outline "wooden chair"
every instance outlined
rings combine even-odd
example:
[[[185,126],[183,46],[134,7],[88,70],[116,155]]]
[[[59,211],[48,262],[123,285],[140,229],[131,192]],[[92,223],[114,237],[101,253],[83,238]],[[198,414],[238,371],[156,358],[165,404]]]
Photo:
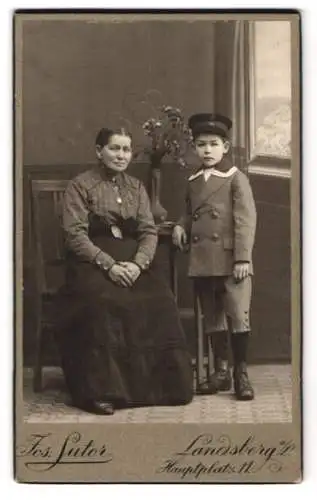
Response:
[[[33,387],[35,392],[41,391],[43,384],[43,365],[44,329],[53,327],[52,321],[50,321],[48,311],[53,305],[59,286],[49,286],[47,278],[47,270],[49,266],[55,269],[63,270],[65,264],[64,255],[64,244],[61,226],[61,214],[63,195],[69,180],[39,180],[31,179],[31,224],[35,286],[35,298],[34,302],[35,310],[35,322],[36,348],[34,365],[33,370]],[[49,244],[50,256],[46,255],[44,244],[45,233],[43,230],[43,203],[44,199],[49,200],[53,211],[52,216],[52,227],[50,227],[50,235],[53,241]]]

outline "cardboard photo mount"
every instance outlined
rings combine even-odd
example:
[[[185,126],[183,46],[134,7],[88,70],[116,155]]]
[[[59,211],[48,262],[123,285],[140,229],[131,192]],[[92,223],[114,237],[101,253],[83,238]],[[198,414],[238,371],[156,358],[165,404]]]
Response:
[[[301,175],[300,126],[300,14],[295,11],[250,13],[198,12],[143,13],[137,12],[63,13],[21,12],[14,14],[15,166],[15,268],[16,272],[15,295],[16,314],[15,349],[15,473],[17,481],[27,483],[257,483],[279,483],[300,482],[302,473],[301,412],[301,254],[300,224],[301,216],[300,189]],[[23,233],[27,230],[23,216],[23,184],[25,180],[25,137],[30,138],[31,130],[26,130],[25,115],[39,112],[27,102],[23,93],[26,74],[24,45],[27,37],[25,27],[33,23],[34,29],[44,23],[87,23],[106,30],[109,24],[137,23],[141,21],[175,23],[204,21],[212,23],[242,19],[246,21],[271,21],[283,19],[291,23],[292,110],[291,167],[290,185],[291,245],[291,319],[292,407],[292,422],[234,423],[136,423],[89,423],[80,421],[65,423],[54,421],[54,410],[50,421],[29,422],[25,419],[23,380],[24,369],[23,344],[26,333],[24,328],[23,289],[24,270]],[[42,71],[35,54],[33,72]],[[50,75],[46,73],[49,88]],[[54,54],[57,59],[63,54]],[[278,84],[272,79],[272,86]]]

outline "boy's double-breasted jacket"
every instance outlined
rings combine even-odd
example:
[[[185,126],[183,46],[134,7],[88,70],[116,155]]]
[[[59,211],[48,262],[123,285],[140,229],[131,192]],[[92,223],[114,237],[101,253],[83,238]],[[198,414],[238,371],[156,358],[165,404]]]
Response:
[[[189,243],[189,269],[188,273],[190,277],[217,276],[227,276],[232,274],[234,262],[250,262],[250,274],[253,274],[252,255],[256,225],[256,210],[253,195],[249,181],[246,175],[231,164],[227,159],[223,159],[220,163],[210,170],[209,180],[205,180],[203,169],[189,177],[186,201],[186,213],[177,223],[185,228]]]

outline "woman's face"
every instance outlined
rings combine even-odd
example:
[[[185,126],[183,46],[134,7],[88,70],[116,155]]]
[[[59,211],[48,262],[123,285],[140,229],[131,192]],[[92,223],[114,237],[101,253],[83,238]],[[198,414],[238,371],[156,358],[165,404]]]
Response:
[[[100,161],[108,168],[116,172],[120,172],[125,171],[131,161],[132,155],[131,139],[129,136],[117,134],[113,134],[109,139],[108,144],[102,147],[97,145],[96,152],[97,156]]]

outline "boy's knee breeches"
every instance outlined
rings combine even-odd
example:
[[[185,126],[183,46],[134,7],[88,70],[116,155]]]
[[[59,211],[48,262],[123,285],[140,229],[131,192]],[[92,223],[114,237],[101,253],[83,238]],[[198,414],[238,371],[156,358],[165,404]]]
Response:
[[[236,282],[233,276],[218,276],[216,277],[209,277],[195,278],[194,282],[195,292],[199,294],[204,318],[204,329],[206,333],[211,333],[230,329],[231,333],[240,332],[250,332],[250,320],[249,315],[252,289],[251,276],[247,277],[241,281]]]

